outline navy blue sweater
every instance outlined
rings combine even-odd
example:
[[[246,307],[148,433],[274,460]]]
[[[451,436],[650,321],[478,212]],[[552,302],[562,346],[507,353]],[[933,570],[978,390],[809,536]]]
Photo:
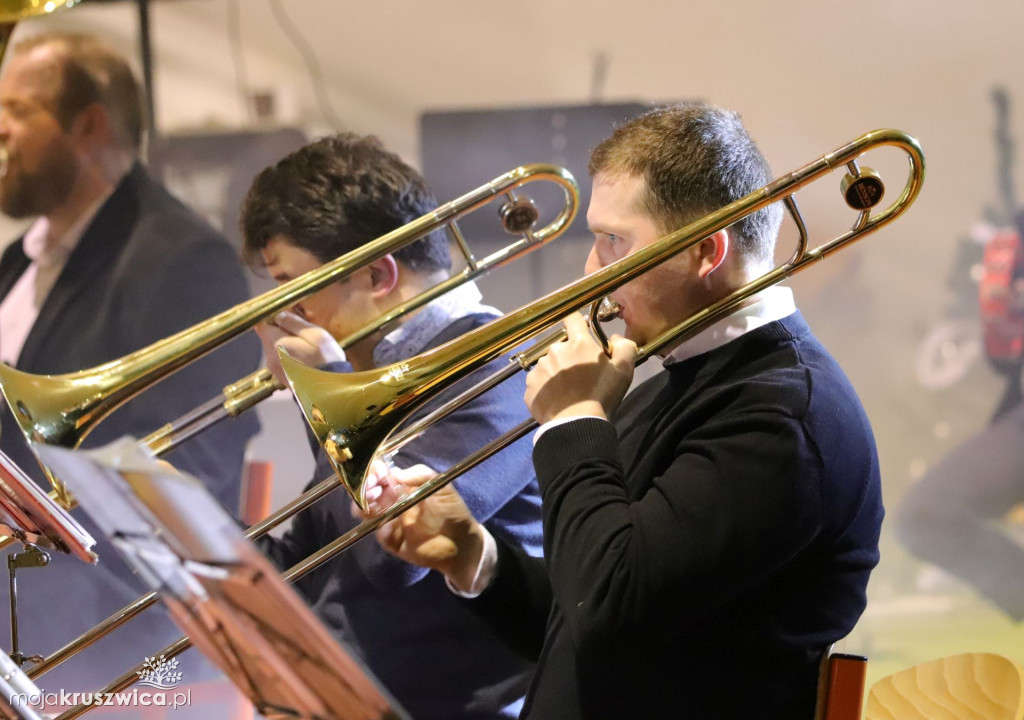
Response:
[[[367,538],[297,584],[322,620],[362,655],[371,671],[415,720],[487,720],[510,716],[501,710],[523,699],[534,665],[511,650],[447,588],[440,574],[405,564],[384,551],[374,538]],[[530,440],[525,438],[453,482],[473,512],[494,535],[533,556],[541,553],[540,494],[530,462]],[[401,450],[394,461],[403,468],[419,462],[442,471],[526,418],[523,402],[524,382],[521,375],[464,407]],[[338,489],[297,517],[283,540],[264,539],[260,547],[284,570],[354,527],[350,498]],[[460,335],[494,318],[486,315],[472,315],[455,322],[428,344],[428,349]],[[318,479],[328,477],[333,472],[322,453],[318,453]]]
[[[850,632],[865,606],[867,577],[878,560],[878,539],[883,513],[876,451],[871,430],[858,398],[840,369],[796,313],[751,332],[711,352],[670,366],[629,394],[610,423],[592,418],[552,428],[539,439],[533,455],[543,498],[546,567],[499,542],[498,572],[490,587],[472,605],[524,653],[540,659],[523,718],[811,719],[814,711],[817,663],[822,649]]]

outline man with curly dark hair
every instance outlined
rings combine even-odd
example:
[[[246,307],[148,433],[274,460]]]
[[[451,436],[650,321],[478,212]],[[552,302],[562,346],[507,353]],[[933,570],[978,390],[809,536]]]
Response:
[[[447,589],[441,574],[406,564],[387,554],[369,538],[299,583],[298,587],[326,623],[363,654],[367,665],[416,720],[516,717],[533,665],[510,650]],[[287,157],[257,176],[242,209],[243,255],[279,282],[286,282],[430,212],[437,207],[421,176],[373,138],[344,134],[318,140]],[[483,305],[475,284],[464,285],[342,350],[337,342],[447,277],[451,262],[445,233],[439,231],[369,264],[306,299],[258,330],[264,341],[268,363],[283,381],[275,346],[281,346],[305,363],[340,372],[367,370],[401,360],[452,339],[499,316],[497,310]],[[539,490],[529,464],[529,443],[519,443],[455,481],[475,517],[498,536],[532,557],[540,554]],[[399,468],[421,463],[442,471],[525,418],[521,378],[468,404],[403,448],[393,459]],[[296,517],[292,527],[282,540],[265,539],[263,548],[282,569],[293,565],[354,526],[351,501],[339,490]],[[332,472],[323,453],[318,453],[318,479]]]

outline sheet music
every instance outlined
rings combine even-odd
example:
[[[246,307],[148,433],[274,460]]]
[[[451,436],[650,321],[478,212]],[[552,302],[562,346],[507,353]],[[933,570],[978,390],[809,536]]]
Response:
[[[247,540],[238,525],[196,479],[178,473],[138,448],[134,441],[123,440],[95,451],[75,451],[52,447],[38,448],[42,458],[62,477],[83,506],[111,538],[127,560],[159,592],[176,622],[187,632],[195,645],[226,673],[265,717],[319,720],[389,720],[407,717],[374,678],[328,631],[299,596],[283,581],[269,561]]]
[[[0,532],[24,541],[74,555],[85,562],[94,563],[98,560],[91,548],[95,546],[95,539],[61,506],[51,499],[9,458],[0,451]]]

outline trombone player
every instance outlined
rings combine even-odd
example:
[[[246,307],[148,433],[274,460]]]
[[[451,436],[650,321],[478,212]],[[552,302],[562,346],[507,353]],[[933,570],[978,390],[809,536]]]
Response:
[[[545,561],[527,557],[474,520],[450,485],[377,531],[381,543],[400,558],[438,570],[492,628],[538,665],[523,711],[523,718],[766,718],[812,720],[820,656],[828,646],[849,633],[865,607],[868,575],[877,562],[882,506],[875,442],[862,406],[843,372],[810,331],[787,288],[771,287],[701,333],[663,352],[664,370],[627,395],[638,347],[770,268],[782,211],[776,203],[703,240],[612,293],[627,328],[606,357],[578,316],[566,318],[568,340],[555,346],[527,377],[526,405],[538,423],[533,458],[543,500]],[[651,111],[621,126],[590,155],[593,192],[587,220],[595,240],[585,269],[590,273],[769,183],[770,170],[736,114],[696,102]],[[426,467],[389,471],[377,466],[372,479],[384,505],[404,486],[417,486],[434,474]]]
[[[445,586],[441,575],[396,560],[372,542],[364,542],[301,581],[297,586],[325,622],[361,653],[369,668],[416,720],[489,719],[517,716],[533,664],[506,648]],[[437,207],[422,178],[374,138],[343,134],[317,140],[263,171],[254,182],[242,208],[243,256],[282,283],[362,246]],[[496,317],[499,312],[482,304],[475,284],[465,284],[343,350],[337,342],[447,277],[451,262],[447,237],[440,231],[367,265],[277,316],[272,324],[258,327],[270,367],[284,383],[275,346],[280,346],[308,364],[339,371],[367,370],[401,360],[451,339]],[[540,553],[539,492],[530,467],[528,444],[519,443],[463,478],[459,488],[476,519],[509,544],[530,557]],[[419,463],[442,470],[523,419],[520,384],[472,402],[395,455],[394,462],[403,467]],[[282,570],[299,562],[358,523],[345,493],[336,490],[297,517],[283,539],[263,538],[262,548]],[[334,472],[319,452],[317,479]]]

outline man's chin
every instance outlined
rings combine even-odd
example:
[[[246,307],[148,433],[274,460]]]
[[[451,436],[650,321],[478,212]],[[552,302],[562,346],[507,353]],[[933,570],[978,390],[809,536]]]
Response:
[[[647,335],[639,329],[631,328],[627,325],[622,335],[627,339],[635,343],[638,347],[642,347],[648,340]]]
[[[9,178],[5,183],[0,183],[0,211],[6,216],[13,219],[24,219],[36,217],[44,213],[35,208],[35,203],[29,201],[24,193],[11,186]]]
[[[18,220],[32,217],[16,202],[14,202],[6,196],[0,194],[0,213],[9,218]]]

